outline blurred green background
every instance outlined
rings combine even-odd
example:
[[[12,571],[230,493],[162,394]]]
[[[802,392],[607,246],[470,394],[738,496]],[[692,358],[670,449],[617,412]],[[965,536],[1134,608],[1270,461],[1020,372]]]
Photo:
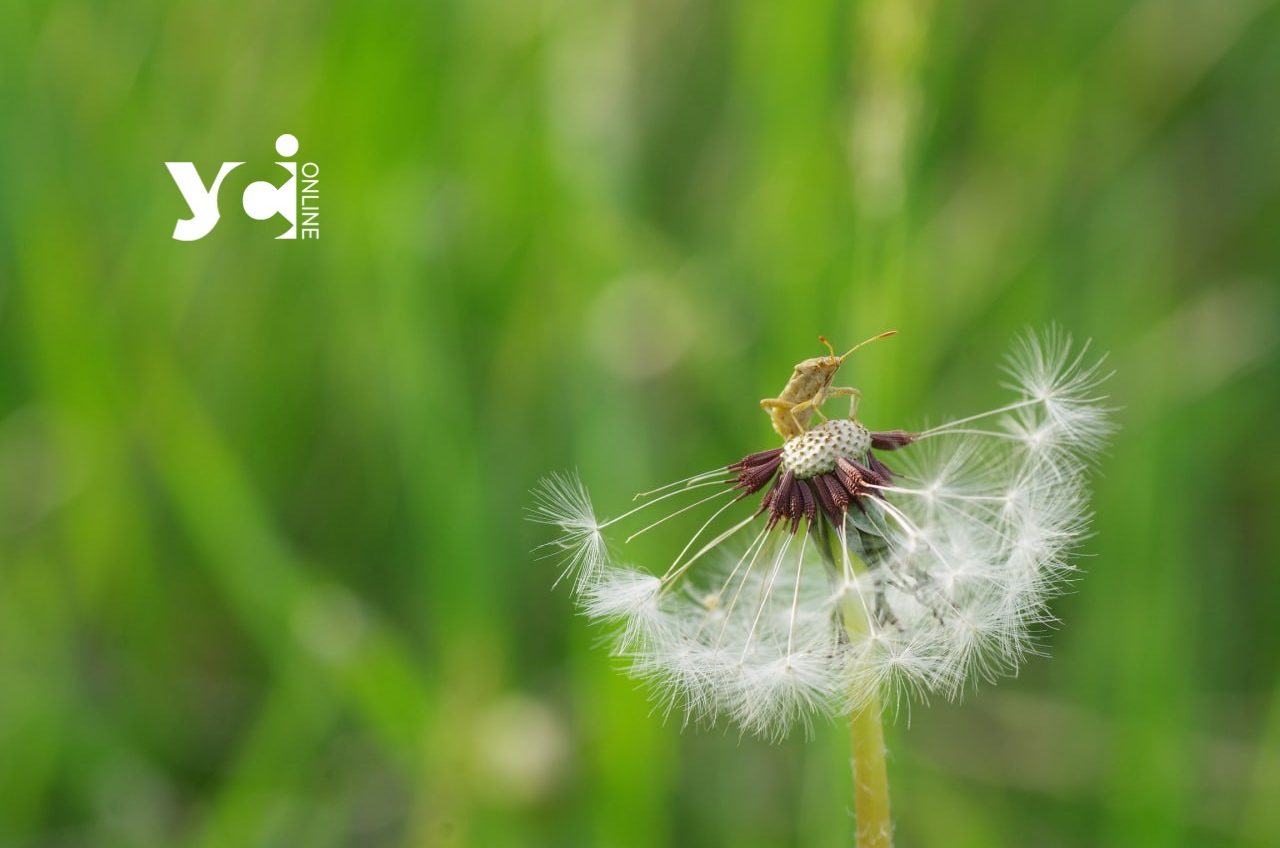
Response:
[[[838,725],[775,747],[658,718],[528,550],[547,536],[522,518],[534,480],[553,469],[579,468],[606,515],[635,493],[773,444],[759,408],[824,332],[841,346],[891,326],[902,334],[859,354],[848,371],[873,427],[906,426],[999,403],[998,359],[1018,329],[1056,321],[1111,353],[1122,429],[1097,479],[1097,522],[1076,591],[1054,606],[1065,623],[1018,679],[980,688],[959,704],[914,705],[891,729],[891,774],[900,845],[1280,845],[1280,559],[1277,340],[1280,335],[1280,13],[1272,2],[1220,0],[733,2],[89,3],[51,1],[0,5],[0,846],[843,846],[852,841],[846,738]],[[277,179],[273,139],[285,131],[321,169],[321,240],[286,243],[237,208],[248,179]],[[222,188],[222,223],[198,243],[169,238],[186,207],[162,163],[190,159],[209,180],[223,160],[248,162]],[[634,552],[644,562],[681,540],[672,533]]]

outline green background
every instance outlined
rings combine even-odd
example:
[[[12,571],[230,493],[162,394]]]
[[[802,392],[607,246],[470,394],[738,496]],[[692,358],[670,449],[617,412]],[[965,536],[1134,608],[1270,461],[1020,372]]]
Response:
[[[908,426],[1001,403],[997,362],[1019,329],[1054,322],[1110,351],[1121,430],[1099,472],[1096,527],[1075,592],[1054,605],[1064,624],[1018,679],[980,688],[961,703],[904,706],[891,732],[891,776],[901,845],[1280,845],[1280,522],[1276,522],[1280,225],[1280,10],[1256,0],[755,2],[180,3],[3,3],[0,17],[0,846],[839,846],[852,840],[846,738],[836,724],[776,746],[662,722],[552,581],[555,567],[527,553],[547,536],[522,518],[534,480],[553,469],[579,468],[606,515],[643,490],[774,444],[757,399],[777,393],[795,360],[894,326],[901,336],[861,352],[846,370],[872,427]],[[273,241],[282,225],[249,220],[237,206],[248,179],[278,179],[272,142],[285,131],[321,169],[321,240]],[[169,238],[186,207],[162,163],[189,159],[210,179],[223,160],[248,162],[223,185],[219,227],[198,243]],[[628,552],[648,563],[683,541],[675,531]]]

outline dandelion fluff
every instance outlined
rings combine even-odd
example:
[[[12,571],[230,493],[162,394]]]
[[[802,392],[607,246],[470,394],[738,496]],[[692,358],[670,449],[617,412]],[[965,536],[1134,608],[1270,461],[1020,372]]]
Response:
[[[569,476],[550,477],[537,489],[533,517],[561,530],[549,549],[561,555],[585,615],[616,625],[615,649],[653,689],[657,710],[695,723],[726,719],[748,733],[774,740],[821,717],[846,712],[879,695],[894,702],[959,697],[970,684],[1015,673],[1027,655],[1039,652],[1038,632],[1054,620],[1046,605],[1073,573],[1069,556],[1089,527],[1086,475],[1112,428],[1100,389],[1102,364],[1058,329],[1021,337],[1006,366],[1014,399],[1005,405],[916,432],[871,430],[852,418],[822,421],[776,447],[639,496],[642,504],[612,520],[598,521],[581,481]],[[614,525],[648,532],[685,513],[698,516],[697,529],[668,564],[650,571],[610,564],[603,533]],[[740,501],[759,495],[754,511]]]
[[[576,474],[554,474],[540,481],[533,493],[535,503],[529,514],[531,520],[559,528],[561,535],[538,549],[548,556],[559,555],[562,570],[557,582],[567,577],[573,578],[576,591],[581,592],[589,587],[600,575],[606,563],[607,555],[604,539],[586,488]]]

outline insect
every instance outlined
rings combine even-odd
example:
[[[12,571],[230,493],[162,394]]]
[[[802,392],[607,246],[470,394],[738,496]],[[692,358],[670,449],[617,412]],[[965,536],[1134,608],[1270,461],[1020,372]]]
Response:
[[[897,330],[890,330],[864,340],[842,355],[836,356],[830,342],[823,336],[817,337],[827,348],[830,355],[810,358],[796,364],[792,375],[778,397],[762,399],[760,405],[769,414],[773,428],[787,441],[804,433],[813,412],[825,419],[819,408],[826,400],[837,397],[850,397],[850,418],[856,418],[857,408],[861,395],[858,389],[847,387],[832,387],[831,383],[840,367],[848,356],[866,344],[895,335]]]

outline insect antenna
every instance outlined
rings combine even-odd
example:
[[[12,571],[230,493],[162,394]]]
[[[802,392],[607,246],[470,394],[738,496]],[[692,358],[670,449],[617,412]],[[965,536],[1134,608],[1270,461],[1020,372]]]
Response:
[[[871,337],[859,343],[850,349],[844,354],[839,357],[841,362],[851,354],[867,344],[896,335],[897,329],[883,332],[877,335]]]

